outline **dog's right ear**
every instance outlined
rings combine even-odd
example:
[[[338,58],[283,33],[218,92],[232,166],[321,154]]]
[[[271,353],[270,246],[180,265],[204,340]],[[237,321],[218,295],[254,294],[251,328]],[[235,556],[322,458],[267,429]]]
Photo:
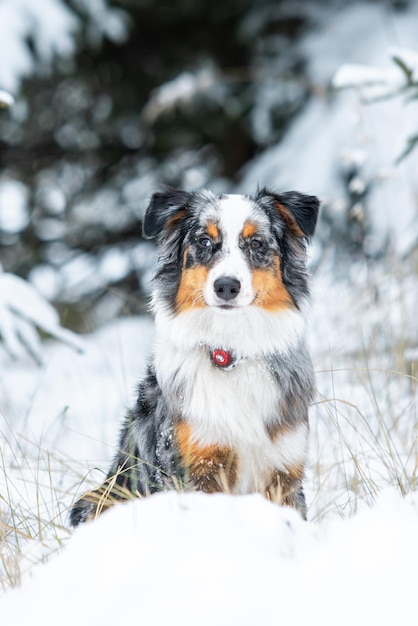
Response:
[[[192,194],[175,188],[167,188],[166,191],[154,193],[145,214],[142,227],[143,235],[147,238],[152,238],[162,234],[162,233],[171,222],[172,226],[186,214],[188,205]]]

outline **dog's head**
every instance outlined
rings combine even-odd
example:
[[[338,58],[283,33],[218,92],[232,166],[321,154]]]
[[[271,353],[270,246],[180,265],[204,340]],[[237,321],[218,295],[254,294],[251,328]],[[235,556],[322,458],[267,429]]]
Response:
[[[173,188],[153,195],[143,221],[144,236],[158,239],[159,259],[156,277],[159,300],[175,314],[209,307],[229,315],[246,307],[257,307],[273,312],[291,308],[298,309],[308,294],[306,263],[306,243],[314,232],[320,203],[315,197],[293,192],[277,194],[263,188],[253,196],[235,195],[218,195],[206,190],[190,193]]]

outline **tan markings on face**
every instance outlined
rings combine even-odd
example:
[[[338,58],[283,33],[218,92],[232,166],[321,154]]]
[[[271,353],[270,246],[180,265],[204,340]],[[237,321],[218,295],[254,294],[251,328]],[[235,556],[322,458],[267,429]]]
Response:
[[[183,259],[183,268],[180,282],[176,298],[177,312],[183,312],[195,308],[203,308],[207,306],[203,295],[204,286],[207,280],[208,272],[208,268],[204,266],[199,265],[189,268],[185,268],[188,251],[186,249]]]
[[[257,227],[256,226],[253,222],[249,221],[247,221],[244,226],[242,233],[242,236],[246,239],[251,237],[255,235],[257,231]]]
[[[217,226],[214,222],[209,222],[207,225],[206,230],[207,234],[214,240],[218,240],[219,238],[219,230]]]
[[[193,440],[192,436],[191,427],[182,420],[177,424],[176,431],[176,437],[182,465],[189,473],[189,477],[198,489],[208,493],[223,491],[231,491],[237,479],[237,456],[232,450],[225,446],[212,445],[206,446],[201,446]]]
[[[287,228],[295,235],[303,238],[304,234],[289,211],[280,203],[275,203],[285,223]]]
[[[277,311],[288,308],[294,308],[294,304],[292,298],[283,283],[281,275],[279,258],[276,256],[272,267],[267,268],[253,269],[253,273],[252,284],[254,292],[256,296],[253,304],[270,311]]]

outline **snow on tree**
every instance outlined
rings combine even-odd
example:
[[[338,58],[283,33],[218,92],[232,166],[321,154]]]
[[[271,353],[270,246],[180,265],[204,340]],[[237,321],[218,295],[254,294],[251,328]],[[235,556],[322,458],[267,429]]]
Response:
[[[51,70],[55,58],[66,59],[73,57],[77,50],[76,38],[82,26],[82,18],[63,0],[37,0],[35,4],[32,0],[3,0],[0,6],[0,52],[2,60],[0,68],[0,87],[16,93],[20,90],[22,79],[36,73]],[[74,4],[78,12],[87,16],[88,37],[95,42],[105,34],[110,40],[125,41],[127,34],[127,17],[123,11],[110,8],[105,0],[77,0]]]
[[[372,103],[379,100],[399,96],[403,97],[405,103],[417,101],[418,97],[418,55],[416,51],[397,47],[389,48],[389,53],[395,67],[385,69],[360,65],[345,64],[338,69],[333,79],[333,84],[336,89],[353,88],[360,88],[365,102]],[[404,149],[397,159],[398,162],[410,154],[418,143],[418,132],[408,138]]]
[[[13,105],[14,101],[14,97],[8,92],[4,90],[0,90],[0,108],[8,108]]]
[[[37,329],[71,346],[79,352],[83,352],[83,344],[82,339],[60,325],[58,313],[30,284],[19,277],[12,274],[2,272],[0,267],[0,336],[8,353],[15,358],[22,356],[25,352],[29,353],[38,364],[42,364],[42,351]]]

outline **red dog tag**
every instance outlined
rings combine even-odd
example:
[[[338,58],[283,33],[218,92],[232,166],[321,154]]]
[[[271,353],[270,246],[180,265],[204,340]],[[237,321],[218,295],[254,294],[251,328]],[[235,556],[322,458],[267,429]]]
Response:
[[[221,368],[226,368],[232,365],[235,360],[233,355],[231,352],[221,349],[216,349],[211,352],[210,356],[213,363],[217,366]]]

